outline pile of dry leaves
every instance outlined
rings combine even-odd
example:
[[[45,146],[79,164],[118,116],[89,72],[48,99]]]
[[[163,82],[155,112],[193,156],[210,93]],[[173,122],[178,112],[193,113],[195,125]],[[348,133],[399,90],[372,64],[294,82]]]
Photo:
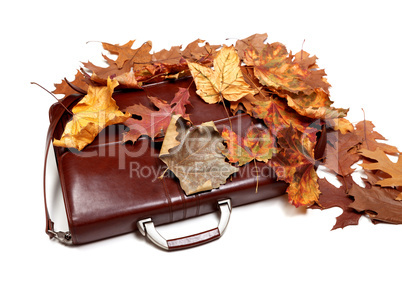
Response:
[[[88,61],[77,73],[74,80],[70,82],[64,79],[61,84],[57,84],[54,93],[69,96],[78,92],[86,95],[72,110],[74,116],[67,125],[60,140],[54,140],[54,145],[81,150],[91,143],[100,131],[109,125],[123,123],[130,129],[124,136],[124,141],[133,145],[140,136],[158,137],[165,136],[160,157],[179,179],[183,189],[188,195],[218,187],[241,166],[257,161],[264,162],[274,169],[279,180],[287,181],[289,202],[296,206],[305,206],[324,209],[334,207],[341,207],[344,211],[338,218],[334,229],[357,224],[361,215],[367,215],[375,222],[402,223],[402,195],[398,189],[402,184],[402,159],[394,164],[387,155],[400,156],[397,148],[377,141],[386,139],[375,131],[371,121],[363,121],[353,126],[345,117],[349,110],[333,107],[329,92],[330,85],[327,81],[325,71],[317,66],[315,57],[302,50],[294,55],[281,43],[266,43],[267,34],[255,34],[231,46],[211,45],[201,40],[196,40],[183,49],[180,45],[152,54],[152,42],[147,42],[132,50],[133,40],[122,46],[103,43],[103,48],[111,54],[117,56],[115,60],[103,54],[108,66],[100,68]],[[139,104],[131,106],[121,112],[112,97],[114,91],[118,89],[144,89],[147,84],[191,76],[198,95],[208,104],[221,104],[228,116],[240,110],[265,123],[266,129],[250,128],[246,137],[241,138],[229,128],[225,128],[220,134],[211,122],[193,128],[189,127],[191,120],[186,111],[186,105],[190,104],[189,88],[180,88],[170,104],[156,97],[148,98],[158,110],[152,110]],[[185,169],[177,167],[177,156],[187,157],[184,167],[191,163],[192,152],[182,146],[185,141],[193,142],[190,150],[201,152],[205,158],[205,171],[202,178],[193,178],[181,173]],[[337,188],[324,179],[319,179],[316,172],[318,164],[325,166],[337,176],[342,185]],[[351,176],[354,171],[351,166],[360,161],[363,168],[365,188],[356,184]],[[317,158],[316,150],[318,138],[326,133],[325,154]],[[208,142],[200,143],[190,139],[200,138],[206,129],[212,136]],[[226,170],[219,176],[209,176],[212,167]],[[215,144],[214,154],[209,154],[205,144]]]

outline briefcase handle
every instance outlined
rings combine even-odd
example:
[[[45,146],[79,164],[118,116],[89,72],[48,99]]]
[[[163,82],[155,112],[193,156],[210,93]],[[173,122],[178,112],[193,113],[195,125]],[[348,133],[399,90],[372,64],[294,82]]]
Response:
[[[177,250],[197,246],[214,240],[220,238],[223,234],[228,224],[230,217],[232,208],[230,199],[218,201],[218,205],[220,212],[220,220],[218,225],[216,228],[195,234],[179,238],[176,238],[167,240],[157,231],[151,218],[144,219],[137,222],[137,226],[141,234],[149,238],[149,240],[159,247],[166,250]]]

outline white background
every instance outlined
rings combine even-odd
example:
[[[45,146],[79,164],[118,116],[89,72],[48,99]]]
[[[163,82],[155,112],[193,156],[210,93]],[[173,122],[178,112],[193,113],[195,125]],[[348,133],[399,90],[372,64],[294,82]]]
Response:
[[[326,70],[331,86],[331,97],[337,107],[350,108],[349,119],[355,123],[363,119],[362,108],[390,143],[402,150],[401,119],[402,40],[401,36],[402,20],[399,1],[230,1],[42,1],[8,1],[2,4],[0,21],[1,45],[1,140],[0,257],[3,265],[0,269],[0,285],[53,285],[130,285],[142,283],[172,285],[215,285],[221,284],[250,285],[378,285],[398,285],[400,270],[402,226],[386,225],[374,225],[363,217],[359,226],[350,226],[342,230],[330,231],[341,210],[336,208],[327,211],[297,209],[287,203],[283,197],[234,209],[227,232],[220,240],[200,247],[171,253],[164,252],[154,247],[136,233],[78,247],[65,247],[49,240],[44,232],[45,224],[42,190],[42,170],[46,132],[48,125],[48,108],[55,101],[52,97],[29,82],[35,81],[50,89],[64,77],[72,80],[81,61],[101,62],[102,45],[86,41],[100,41],[123,44],[132,39],[137,39],[138,45],[148,40],[153,41],[155,51],[175,45],[186,44],[198,38],[206,40],[213,44],[232,44],[226,38],[244,38],[255,33],[269,33],[268,42],[280,41],[294,52],[300,51],[304,39],[304,50],[319,57],[318,65]],[[203,219],[161,228],[165,235],[183,234],[196,225],[216,224],[216,217],[212,215]],[[51,165],[50,177],[56,179],[55,166]]]

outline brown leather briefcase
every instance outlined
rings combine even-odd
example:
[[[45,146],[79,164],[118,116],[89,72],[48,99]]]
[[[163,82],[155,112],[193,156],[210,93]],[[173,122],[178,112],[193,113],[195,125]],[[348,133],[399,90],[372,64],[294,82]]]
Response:
[[[258,172],[253,171],[254,164],[246,164],[223,185],[213,190],[187,196],[180,187],[179,181],[173,174],[165,175],[162,180],[158,178],[166,168],[158,156],[163,140],[151,140],[146,136],[141,137],[135,144],[122,142],[122,135],[125,131],[123,125],[114,125],[108,127],[99,134],[95,141],[79,152],[72,149],[54,147],[69,228],[69,232],[55,232],[47,210],[45,192],[45,202],[47,223],[46,230],[48,234],[66,244],[82,244],[138,230],[159,246],[166,249],[176,249],[197,245],[219,238],[227,225],[232,207],[267,199],[284,194],[287,186],[284,182],[277,180],[273,170],[263,163],[257,163]],[[149,85],[143,90],[116,92],[113,96],[121,110],[131,105],[140,103],[145,106],[153,108],[147,96],[154,96],[167,101],[171,101],[180,86],[186,88],[191,85],[191,79],[183,79],[172,82],[163,82]],[[166,240],[155,230],[156,226],[221,210],[221,218],[218,227],[207,231],[181,238]],[[209,105],[197,96],[194,85],[191,86],[190,95],[191,106],[186,107],[194,125],[213,120],[219,131],[230,124],[222,104]],[[57,103],[50,108],[50,124],[47,141],[47,150],[51,145],[52,138],[60,138],[66,124],[72,117]],[[230,118],[234,131],[243,137],[251,125],[256,126],[260,124],[246,114],[239,114]],[[69,96],[63,100],[63,104],[71,109],[81,98],[81,96]],[[257,174],[258,173],[258,192],[256,192]]]

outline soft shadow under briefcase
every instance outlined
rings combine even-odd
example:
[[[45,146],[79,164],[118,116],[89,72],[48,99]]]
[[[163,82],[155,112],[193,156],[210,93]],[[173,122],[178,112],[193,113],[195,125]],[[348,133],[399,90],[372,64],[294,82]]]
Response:
[[[162,142],[142,135],[135,144],[122,142],[122,135],[125,131],[125,125],[111,125],[103,130],[92,143],[79,152],[73,149],[54,147],[69,228],[69,232],[56,232],[47,210],[45,191],[46,230],[48,234],[66,244],[78,245],[138,230],[156,244],[165,249],[178,249],[201,244],[218,238],[222,235],[229,220],[232,207],[272,198],[284,194],[287,184],[277,180],[274,171],[264,163],[248,164],[244,165],[219,188],[187,196],[181,188],[178,179],[169,171],[162,179],[158,178],[165,170],[166,166],[158,157]],[[186,88],[192,84],[190,78],[168,82],[164,82],[148,85],[145,90],[115,92],[113,96],[121,111],[131,105],[140,103],[147,107],[154,108],[146,96],[154,96],[166,101],[171,101],[180,86]],[[217,211],[221,212],[220,222],[216,228],[182,238],[166,240],[155,230],[156,226],[206,214]],[[194,125],[213,120],[219,132],[230,124],[222,104],[209,105],[196,95],[194,85],[191,86],[190,95],[191,106],[187,105],[187,111]],[[47,153],[54,138],[60,138],[66,124],[72,117],[58,102],[50,108],[50,125],[47,138]],[[246,114],[239,114],[231,117],[232,130],[244,137],[249,127],[263,125]],[[70,110],[83,96],[68,96],[63,102]],[[258,192],[256,192],[257,177],[258,173]]]

